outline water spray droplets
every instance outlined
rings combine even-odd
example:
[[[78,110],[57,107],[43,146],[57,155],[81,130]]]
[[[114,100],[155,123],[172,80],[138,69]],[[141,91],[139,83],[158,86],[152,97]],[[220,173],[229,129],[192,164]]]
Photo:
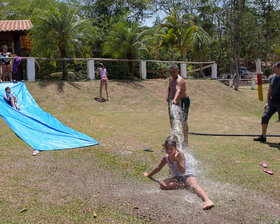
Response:
[[[181,135],[183,134],[181,122],[184,120],[184,116],[183,111],[178,105],[172,104],[171,107],[171,111],[173,119],[173,121],[171,133],[172,135],[176,135],[178,139],[178,144],[177,148],[184,153],[187,161],[191,166],[193,168],[197,165],[197,161],[194,158],[193,154],[193,150],[189,147],[183,144],[182,146]]]

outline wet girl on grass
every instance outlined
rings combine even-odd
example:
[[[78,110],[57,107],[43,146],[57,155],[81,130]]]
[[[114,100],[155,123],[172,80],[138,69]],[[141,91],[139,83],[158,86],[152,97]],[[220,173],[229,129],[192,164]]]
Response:
[[[161,189],[165,190],[169,190],[183,188],[188,187],[192,189],[199,197],[201,197],[204,202],[202,209],[206,210],[214,207],[214,204],[209,198],[202,188],[199,186],[191,168],[187,162],[185,156],[183,152],[178,150],[177,147],[178,138],[174,135],[170,135],[166,140],[163,146],[166,152],[166,154],[162,159],[159,165],[153,171],[149,173],[145,172],[144,176],[148,177],[152,177],[155,173],[158,173],[167,163],[173,174],[173,177],[160,181],[160,185]]]
[[[103,86],[105,86],[106,95],[107,97],[107,101],[109,101],[110,100],[108,92],[108,79],[107,75],[108,73],[106,69],[102,63],[101,62],[98,66],[98,69],[97,74],[100,75],[101,80],[100,83],[100,101],[102,101],[103,100],[102,95]]]

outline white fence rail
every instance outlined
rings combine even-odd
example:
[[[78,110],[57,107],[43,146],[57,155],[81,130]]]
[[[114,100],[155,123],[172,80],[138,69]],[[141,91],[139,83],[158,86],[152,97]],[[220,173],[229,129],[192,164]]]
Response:
[[[36,75],[35,64],[35,60],[39,60],[60,61],[87,61],[87,71],[88,77],[91,81],[95,79],[95,61],[104,61],[127,62],[133,62],[140,63],[139,70],[140,75],[143,80],[147,80],[147,63],[169,63],[169,64],[173,63],[180,64],[180,66],[181,74],[183,78],[187,78],[187,64],[209,64],[204,68],[210,68],[211,66],[211,78],[213,79],[217,79],[217,65],[214,61],[208,62],[198,62],[176,61],[172,61],[150,60],[141,60],[137,59],[133,60],[123,59],[101,58],[50,58],[30,57],[20,57],[23,59],[27,60],[27,77],[28,81],[35,81]],[[7,59],[13,59],[16,57],[7,57]]]

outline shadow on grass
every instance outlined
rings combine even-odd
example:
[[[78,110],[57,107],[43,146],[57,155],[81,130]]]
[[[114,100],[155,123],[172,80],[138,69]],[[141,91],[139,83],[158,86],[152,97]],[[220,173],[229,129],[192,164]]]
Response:
[[[261,143],[264,144],[269,145],[269,147],[275,148],[279,150],[280,150],[280,143],[274,143],[266,142]]]
[[[59,92],[64,92],[65,81],[61,80],[56,80],[58,81],[42,81],[38,82],[39,87],[41,88],[45,88],[51,84],[54,83],[56,84],[57,90]],[[68,84],[77,89],[80,90],[82,86],[76,83],[71,81],[67,81]]]
[[[68,84],[77,89],[80,90],[82,86],[78,84],[75,82],[67,82]]]
[[[95,99],[95,101],[102,103],[106,102],[106,99],[103,98],[101,99],[98,97],[93,98]]]
[[[143,81],[139,80],[118,80],[119,83],[121,83],[125,86],[131,86],[136,89],[140,89],[144,88],[144,86],[141,82]]]
[[[41,88],[45,88],[51,84],[54,83],[56,84],[57,90],[59,92],[64,92],[64,85],[65,85],[64,81],[60,80],[58,81],[42,81],[38,82],[39,87]]]

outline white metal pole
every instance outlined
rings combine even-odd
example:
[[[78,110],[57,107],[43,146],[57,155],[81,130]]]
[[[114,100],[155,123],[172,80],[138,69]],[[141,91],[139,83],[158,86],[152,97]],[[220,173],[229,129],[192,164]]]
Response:
[[[185,79],[187,78],[187,74],[186,63],[180,63],[181,76]]]
[[[140,75],[143,80],[146,80],[147,78],[146,62],[147,61],[140,61]]]
[[[94,60],[88,60],[87,63],[87,71],[88,77],[90,80],[94,80],[95,78],[95,73]]]
[[[35,81],[35,60],[32,58],[28,58],[27,61],[27,77],[28,81]]]
[[[217,65],[215,62],[212,66],[211,71],[211,79],[217,79]]]
[[[255,90],[255,86],[256,80],[253,78],[251,81],[251,90]]]

